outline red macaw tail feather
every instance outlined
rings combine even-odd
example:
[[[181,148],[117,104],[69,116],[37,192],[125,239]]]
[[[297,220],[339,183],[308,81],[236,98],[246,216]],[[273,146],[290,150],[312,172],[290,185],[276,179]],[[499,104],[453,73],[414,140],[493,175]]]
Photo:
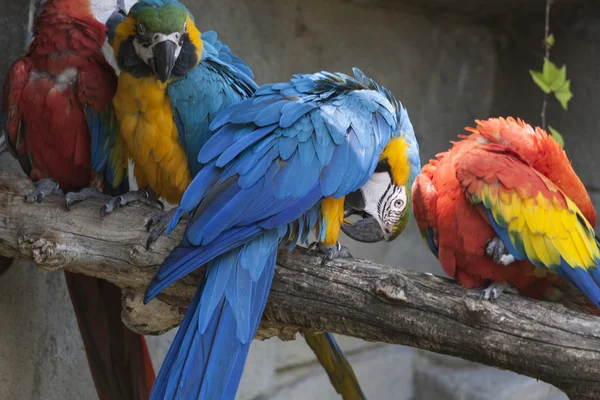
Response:
[[[129,330],[121,321],[121,289],[104,280],[65,271],[66,281],[84,344],[88,362],[98,395],[100,400],[148,400],[155,378],[155,373],[144,337]]]

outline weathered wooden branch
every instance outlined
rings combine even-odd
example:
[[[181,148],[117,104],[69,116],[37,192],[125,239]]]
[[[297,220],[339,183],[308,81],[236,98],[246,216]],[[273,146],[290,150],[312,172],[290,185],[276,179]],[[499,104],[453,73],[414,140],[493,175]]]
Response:
[[[565,391],[573,399],[600,399],[600,319],[567,309],[560,305],[534,301],[511,295],[504,295],[495,303],[481,302],[477,293],[465,291],[448,279],[375,264],[362,260],[335,261],[321,268],[319,258],[300,249],[290,253],[281,252],[269,301],[258,336],[262,338],[276,336],[291,340],[300,328],[344,334],[372,341],[408,345],[515,371],[551,383]],[[124,288],[124,320],[133,330],[148,334],[158,334],[178,325],[199,281],[198,275],[186,278],[166,290],[163,295],[146,306],[142,305],[141,296],[159,264],[181,237],[184,223],[169,237],[161,237],[150,252],[145,250],[145,221],[156,210],[140,205],[124,208],[102,219],[98,213],[103,201],[90,201],[75,205],[70,212],[66,212],[62,197],[53,195],[40,204],[25,204],[22,197],[33,187],[27,180],[0,172],[0,254],[33,261],[44,271],[65,269],[106,279]]]

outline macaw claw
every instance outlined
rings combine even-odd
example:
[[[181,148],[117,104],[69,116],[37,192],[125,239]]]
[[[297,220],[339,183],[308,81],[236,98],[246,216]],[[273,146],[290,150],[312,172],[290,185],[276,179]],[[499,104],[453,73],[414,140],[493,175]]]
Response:
[[[322,259],[321,266],[324,267],[328,261],[345,258],[353,258],[348,248],[342,245],[338,242],[332,246],[317,242],[313,242],[309,247],[309,253],[316,246],[320,252],[324,254]]]
[[[27,203],[35,203],[33,202],[41,203],[44,198],[53,193],[62,195],[63,193],[59,186],[58,182],[53,179],[48,178],[44,178],[34,183],[35,185],[35,189],[24,197],[24,201]]]
[[[153,214],[149,219],[146,225],[147,230],[150,234],[147,239],[146,244],[146,249],[149,250],[152,243],[156,241],[160,235],[164,232],[177,211],[177,207],[175,207],[170,210],[165,212],[161,212]],[[181,215],[180,221],[183,219],[187,219],[187,214]]]
[[[106,197],[100,190],[97,186],[92,186],[94,187],[85,188],[78,192],[70,192],[65,195],[65,202],[67,210],[71,211],[71,205],[91,198],[102,198]]]
[[[507,292],[505,293],[519,294],[518,290],[513,286],[506,282],[494,282],[490,285],[485,289],[484,289],[480,297],[481,300],[487,300],[493,302],[499,298],[502,293]]]
[[[135,201],[139,201],[145,204],[159,208],[164,210],[164,204],[148,191],[143,189],[141,190],[131,191],[127,192],[122,195],[114,197],[110,200],[102,207],[100,213],[103,218],[107,213],[110,213],[116,209],[124,206]]]
[[[485,251],[488,256],[492,257],[495,263],[497,264],[506,266],[510,264],[515,261],[514,256],[510,254],[506,246],[500,237],[497,236],[492,239],[489,239],[486,243]]]

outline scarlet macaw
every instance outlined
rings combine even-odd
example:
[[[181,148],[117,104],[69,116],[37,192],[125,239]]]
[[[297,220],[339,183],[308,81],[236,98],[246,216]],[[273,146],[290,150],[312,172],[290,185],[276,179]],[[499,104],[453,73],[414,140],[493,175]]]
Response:
[[[107,62],[102,52],[107,28],[95,18],[93,14],[107,16],[116,8],[116,4],[103,3],[92,7],[90,0],[47,0],[42,5],[42,11],[34,24],[34,38],[26,55],[13,64],[4,82],[2,113],[2,126],[9,149],[35,184],[35,190],[24,199],[29,202],[41,201],[48,194],[65,190],[80,190],[92,185],[84,196],[99,195],[102,188],[109,193],[117,193],[128,189],[126,153],[118,137],[118,125],[112,109],[111,100],[116,90],[117,80],[114,70]],[[65,271],[65,277],[83,340],[90,368],[98,394],[101,399],[147,399],[154,380],[154,372],[144,337],[128,330],[121,321],[121,289],[111,283],[98,279]],[[81,193],[72,193],[66,203],[79,200]]]
[[[449,151],[439,154],[424,167],[413,186],[413,204],[415,217],[424,238],[432,251],[439,259],[445,271],[466,288],[485,288],[483,295],[484,299],[495,300],[507,287],[514,286],[522,294],[534,298],[556,301],[560,300],[592,311],[600,306],[600,254],[598,241],[593,228],[596,221],[596,213],[586,189],[574,171],[565,153],[557,142],[544,131],[512,118],[492,118],[477,122],[476,128],[467,128],[472,134],[455,143]],[[575,295],[571,284],[575,285],[590,301],[583,301]]]
[[[233,399],[238,387],[249,348],[263,313],[275,268],[277,249],[282,246],[293,248],[298,241],[306,243],[310,231],[314,230],[330,259],[347,255],[336,243],[345,214],[359,213],[365,218],[348,229],[349,234],[368,241],[391,240],[399,235],[408,220],[411,183],[420,168],[418,148],[407,113],[388,91],[355,69],[355,77],[325,72],[308,75],[297,75],[289,82],[265,85],[258,89],[254,96],[229,107],[220,113],[210,126],[214,133],[198,155],[202,168],[187,189],[167,231],[171,231],[183,214],[192,213],[183,240],[167,257],[147,290],[145,300],[149,301],[171,284],[207,263],[205,279],[197,291],[162,366],[152,393],[152,399]]]
[[[211,136],[209,126],[221,110],[252,95],[257,88],[250,68],[230,51],[229,47],[220,42],[213,31],[200,34],[191,15],[183,5],[174,0],[144,0],[133,6],[124,21],[112,28],[114,32],[112,43],[118,64],[122,72],[114,102],[121,129],[135,165],[136,176],[139,186],[146,189],[117,197],[107,204],[104,210],[109,211],[130,201],[146,197],[146,190],[178,204],[185,189],[201,167],[197,154]],[[328,373],[336,389],[348,398],[363,398],[362,393],[351,367],[330,334],[314,334],[304,331],[304,336]],[[176,209],[170,212],[152,217],[148,225],[157,224],[147,243],[154,241],[165,227]],[[330,245],[331,252],[337,247]]]

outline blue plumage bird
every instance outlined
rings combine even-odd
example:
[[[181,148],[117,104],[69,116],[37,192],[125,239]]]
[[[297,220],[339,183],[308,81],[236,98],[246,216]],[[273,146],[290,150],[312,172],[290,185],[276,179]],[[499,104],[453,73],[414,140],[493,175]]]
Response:
[[[265,85],[258,89],[254,96],[226,108],[213,121],[210,128],[214,133],[197,156],[202,167],[186,191],[167,231],[172,231],[181,216],[191,214],[183,241],[165,260],[146,292],[146,303],[168,286],[205,264],[206,276],[193,299],[163,364],[152,393],[152,399],[233,399],[237,390],[250,345],[257,329],[266,303],[273,276],[278,248],[285,245],[292,249],[297,242],[306,243],[310,231],[314,229],[320,241],[337,240],[344,214],[361,213],[364,219],[348,230],[351,236],[372,241],[394,239],[405,226],[411,208],[407,189],[418,171],[410,162],[418,159],[418,149],[407,113],[388,91],[355,69],[353,78],[345,74],[324,72],[295,76],[288,82]],[[378,223],[380,231],[361,236],[357,229],[373,226]],[[329,258],[338,257],[340,246],[325,247]]]

